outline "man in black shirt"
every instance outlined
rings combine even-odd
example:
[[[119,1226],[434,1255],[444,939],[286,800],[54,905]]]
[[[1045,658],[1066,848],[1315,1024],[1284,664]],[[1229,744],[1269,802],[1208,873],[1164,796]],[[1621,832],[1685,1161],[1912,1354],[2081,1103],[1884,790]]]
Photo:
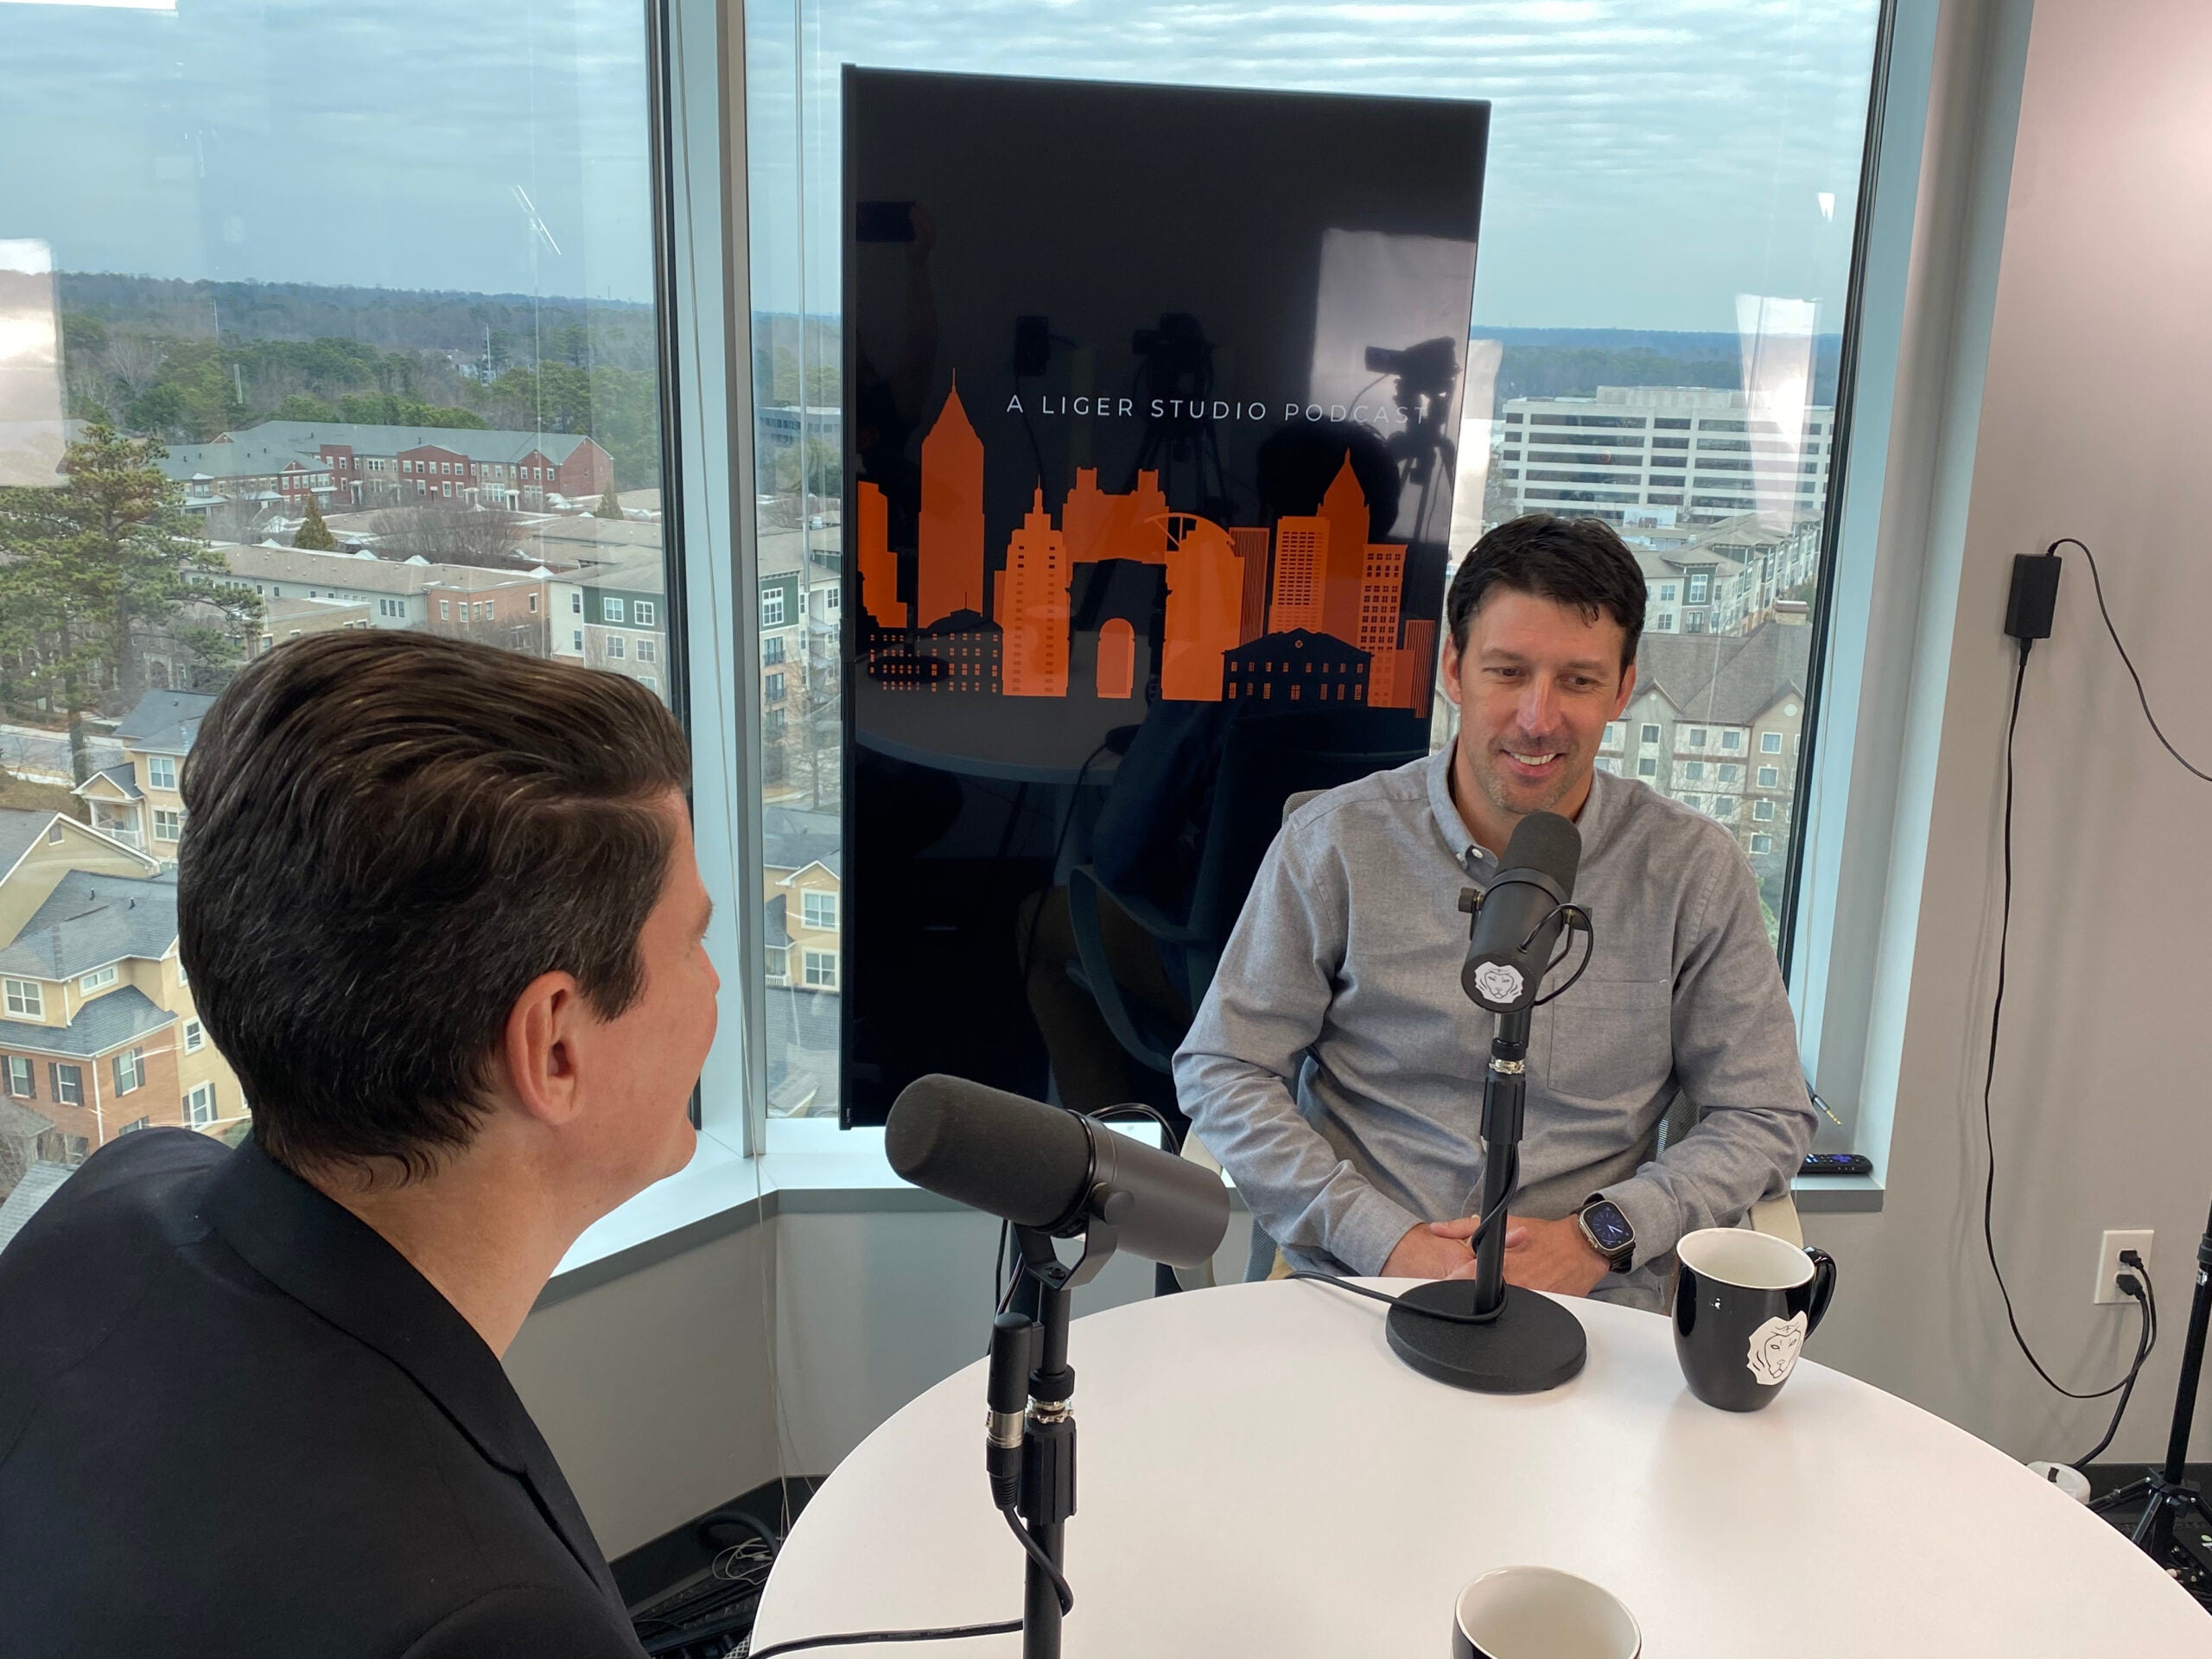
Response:
[[[246,667],[209,711],[184,771],[179,946],[199,1014],[253,1107],[252,1139],[233,1150],[187,1130],[152,1129],[104,1146],[48,1200],[0,1257],[0,1654],[411,1659],[633,1659],[639,1649],[600,1548],[498,1360],[563,1255],[588,1224],[690,1157],[688,1098],[715,1030],[716,976],[702,950],[708,912],[684,808],[689,754],[673,718],[636,682],[419,633],[344,631],[289,643]]]

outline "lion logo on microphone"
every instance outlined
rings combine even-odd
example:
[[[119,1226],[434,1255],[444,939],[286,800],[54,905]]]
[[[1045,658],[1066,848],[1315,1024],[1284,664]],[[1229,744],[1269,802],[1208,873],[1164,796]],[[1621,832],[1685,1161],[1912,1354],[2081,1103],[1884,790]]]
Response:
[[[1491,1002],[1509,1003],[1517,1001],[1522,994],[1524,984],[1523,976],[1516,967],[1503,963],[1484,963],[1477,968],[1474,976],[1475,987],[1481,997]]]
[[[1786,1320],[1777,1317],[1768,1319],[1751,1333],[1748,1345],[1747,1367],[1762,1387],[1778,1387],[1791,1374],[1808,1331],[1807,1314],[1799,1312]]]

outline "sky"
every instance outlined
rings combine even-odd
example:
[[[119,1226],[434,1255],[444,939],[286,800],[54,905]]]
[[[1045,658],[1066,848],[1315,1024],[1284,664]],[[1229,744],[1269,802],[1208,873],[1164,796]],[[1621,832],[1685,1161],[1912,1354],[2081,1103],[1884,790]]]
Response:
[[[1739,294],[1814,302],[1824,330],[1840,326],[1878,0],[1473,0],[1432,3],[1243,0],[749,0],[747,115],[757,309],[836,307],[837,80],[841,64],[1491,99],[1494,108],[1475,310],[1478,326],[1733,330]],[[0,238],[48,241],[57,270],[648,300],[652,288],[644,28],[641,0],[176,0],[174,10],[0,0]]]

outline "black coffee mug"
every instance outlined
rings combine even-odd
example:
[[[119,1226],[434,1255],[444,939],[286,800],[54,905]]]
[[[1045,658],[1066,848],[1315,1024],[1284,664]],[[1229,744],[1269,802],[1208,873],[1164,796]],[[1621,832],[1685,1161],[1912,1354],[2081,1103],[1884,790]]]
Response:
[[[1800,1249],[1771,1236],[1733,1228],[1700,1230],[1681,1236],[1676,1246],[1679,1263],[1674,1304],[1675,1347],[1692,1394],[1708,1405],[1732,1411],[1758,1411],[1771,1402],[1793,1370],[1804,1341],[1821,1322],[1833,1295],[1837,1272],[1833,1258],[1816,1248]]]

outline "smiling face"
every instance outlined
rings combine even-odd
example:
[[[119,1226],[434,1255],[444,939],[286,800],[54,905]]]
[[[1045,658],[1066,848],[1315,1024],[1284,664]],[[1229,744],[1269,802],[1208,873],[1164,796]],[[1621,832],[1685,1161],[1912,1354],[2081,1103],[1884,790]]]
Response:
[[[1578,607],[1498,585],[1491,588],[1468,622],[1464,650],[1446,640],[1444,648],[1445,687],[1462,715],[1453,765],[1454,800],[1479,844],[1501,852],[1515,825],[1530,813],[1548,810],[1573,817],[1585,803],[1604,727],[1624,710],[1634,688],[1635,665],[1621,662],[1627,630],[1606,609],[1590,616]]]

